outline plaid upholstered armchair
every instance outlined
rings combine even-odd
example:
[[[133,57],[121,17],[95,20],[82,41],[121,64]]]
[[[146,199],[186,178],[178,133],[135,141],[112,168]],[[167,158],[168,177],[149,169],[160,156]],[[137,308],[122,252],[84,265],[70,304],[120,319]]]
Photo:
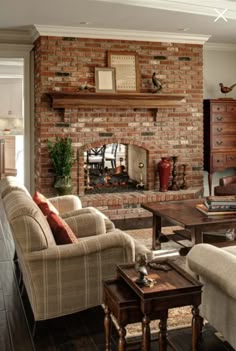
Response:
[[[76,242],[71,244],[57,245],[47,219],[24,187],[19,187],[15,184],[4,188],[0,181],[0,186],[4,208],[11,228],[11,232],[13,236],[19,264],[23,276],[23,280],[32,309],[35,321],[44,320],[77,312],[101,304],[103,299],[102,286],[102,280],[113,279],[116,275],[116,264],[129,261],[134,261],[136,253],[143,252],[150,254],[149,250],[136,242],[126,233],[114,227],[113,223],[105,216],[94,208],[79,208],[80,204],[73,195],[52,199],[52,203],[60,210],[68,210],[59,216],[70,226],[76,236]]]

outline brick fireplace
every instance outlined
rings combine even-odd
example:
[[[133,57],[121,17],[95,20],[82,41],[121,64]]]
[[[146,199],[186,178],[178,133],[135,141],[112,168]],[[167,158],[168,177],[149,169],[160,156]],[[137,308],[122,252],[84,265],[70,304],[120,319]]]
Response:
[[[58,136],[68,136],[72,138],[74,147],[77,153],[77,161],[73,168],[72,176],[73,182],[73,191],[81,197],[84,206],[97,206],[113,218],[128,216],[132,216],[132,212],[141,215],[145,214],[140,208],[140,204],[145,201],[168,200],[197,197],[201,194],[203,185],[203,144],[202,107],[203,84],[202,75],[202,45],[145,42],[54,37],[39,37],[35,43],[35,187],[48,196],[54,195],[53,182],[53,176],[46,146],[46,139]],[[125,144],[144,151],[146,156],[145,165],[146,182],[144,191],[121,194],[106,194],[84,195],[85,186],[84,163],[84,152],[93,147],[112,143]],[[76,101],[80,98],[79,86],[87,82],[94,86],[94,67],[107,67],[107,50],[136,51],[139,57],[140,89],[142,93],[149,94],[152,101],[160,99],[159,103],[143,105],[137,100],[137,108],[133,102],[124,106],[111,102],[112,95],[106,97],[107,105],[99,106],[93,103],[79,105]],[[178,156],[177,169],[177,182],[181,184],[182,172],[182,164],[187,164],[187,172],[186,179],[190,189],[160,193],[156,167],[158,162],[162,156]],[[163,82],[163,91],[155,97],[151,92],[151,75],[156,70],[159,79]],[[76,95],[73,103],[62,101],[62,105],[58,104],[57,93],[60,97],[64,93]],[[181,103],[176,102],[169,104],[162,101],[167,94],[170,100],[172,96],[182,95]]]

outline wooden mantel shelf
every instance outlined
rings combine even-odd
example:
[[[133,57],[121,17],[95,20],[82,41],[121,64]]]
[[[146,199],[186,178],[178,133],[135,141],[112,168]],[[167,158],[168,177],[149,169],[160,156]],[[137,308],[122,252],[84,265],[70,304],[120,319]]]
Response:
[[[60,108],[64,109],[68,108],[84,108],[99,107],[106,108],[110,107],[121,108],[145,108],[154,109],[171,107],[175,107],[181,105],[185,102],[185,96],[176,94],[174,95],[155,94],[149,93],[91,93],[87,92],[83,93],[79,92],[50,92],[48,94],[52,101],[52,108]]]

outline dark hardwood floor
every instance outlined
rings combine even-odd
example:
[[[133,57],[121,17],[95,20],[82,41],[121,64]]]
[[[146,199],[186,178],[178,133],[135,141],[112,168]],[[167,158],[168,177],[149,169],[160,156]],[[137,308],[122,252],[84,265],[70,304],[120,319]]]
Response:
[[[101,306],[72,315],[38,323],[35,334],[33,339],[31,332],[33,324],[32,315],[26,294],[21,299],[17,282],[17,268],[14,263],[13,259],[14,253],[14,247],[7,222],[5,221],[1,201],[0,203],[0,212],[1,216],[0,229],[0,351],[104,351],[104,329],[103,322],[104,314]],[[210,326],[206,325],[203,330],[203,336],[200,345],[199,351],[233,351],[233,349],[225,342],[216,337],[214,329]],[[183,329],[173,330],[168,333],[170,339],[175,345],[178,351],[191,351],[191,328],[185,328]],[[150,218],[145,220],[138,219],[134,220],[116,221],[116,225],[123,229],[130,228],[151,226]],[[117,350],[117,335],[114,329],[112,335],[112,351]],[[129,344],[128,350],[141,350],[140,343]],[[158,347],[157,340],[153,340],[151,347],[151,351],[158,351]]]

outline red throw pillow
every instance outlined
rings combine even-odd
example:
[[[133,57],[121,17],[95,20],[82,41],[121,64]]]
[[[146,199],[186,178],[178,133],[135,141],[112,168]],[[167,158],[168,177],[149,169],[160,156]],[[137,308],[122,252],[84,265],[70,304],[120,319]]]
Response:
[[[52,212],[47,216],[47,219],[55,239],[56,243],[59,245],[74,243],[78,242],[78,240],[76,236],[73,232],[72,230],[66,222],[60,217],[56,214]]]
[[[59,213],[57,209],[55,207],[44,195],[37,191],[36,191],[33,197],[34,202],[37,204],[45,216],[49,215],[52,212],[58,215]]]

